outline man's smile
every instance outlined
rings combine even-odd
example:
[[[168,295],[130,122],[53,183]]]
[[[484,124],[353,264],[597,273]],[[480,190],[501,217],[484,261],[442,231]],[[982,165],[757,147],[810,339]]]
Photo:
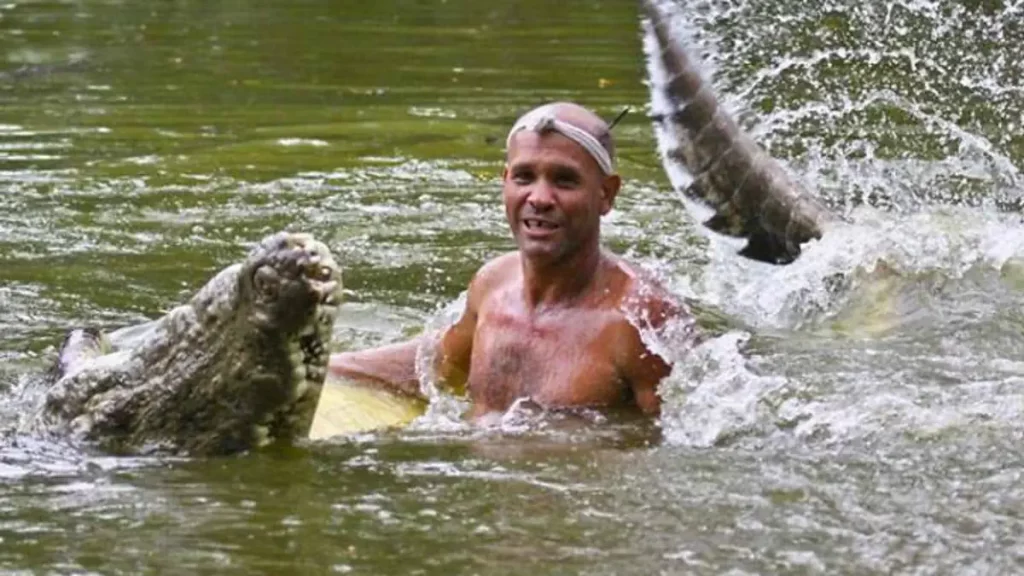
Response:
[[[537,235],[546,235],[558,229],[559,225],[549,220],[537,218],[523,218],[522,221],[524,229],[532,236]]]

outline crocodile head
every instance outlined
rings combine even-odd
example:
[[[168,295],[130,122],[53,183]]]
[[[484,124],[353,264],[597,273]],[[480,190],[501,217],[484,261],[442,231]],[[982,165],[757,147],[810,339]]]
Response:
[[[307,436],[326,374],[329,339],[340,301],[342,288],[340,268],[327,247],[306,234],[278,233],[262,240],[242,263],[223,269],[187,302],[141,329],[139,335],[125,343],[112,334],[114,352],[109,353],[94,345],[96,338],[72,338],[62,352],[56,382],[47,392],[42,427],[68,429],[72,434],[117,452],[164,451],[195,454],[224,454]]]
[[[273,418],[266,422],[268,439],[306,435],[326,373],[331,332],[341,299],[342,284],[340,268],[327,247],[306,234],[280,233],[264,239],[249,255],[238,278],[241,306],[248,306],[246,322],[253,337],[250,344],[257,347],[250,360],[272,360],[277,356],[267,349],[284,344],[289,361],[284,373],[273,374],[275,379],[290,380],[292,399],[273,412]],[[245,349],[239,357],[247,358]]]

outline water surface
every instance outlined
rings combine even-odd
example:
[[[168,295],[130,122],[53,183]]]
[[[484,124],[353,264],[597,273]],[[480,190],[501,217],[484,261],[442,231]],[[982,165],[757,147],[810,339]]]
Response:
[[[605,225],[605,243],[656,271],[677,293],[716,306],[743,325],[688,355],[664,341],[662,352],[681,361],[663,388],[665,415],[651,427],[631,422],[576,426],[511,418],[502,431],[467,430],[444,405],[411,430],[216,460],[115,459],[21,438],[0,453],[0,568],[36,572],[548,574],[765,573],[1012,573],[1024,566],[1022,464],[1024,425],[1020,194],[1021,20],[1015,5],[942,2],[678,2],[678,27],[705,59],[705,72],[743,123],[850,222],[814,245],[793,266],[777,268],[737,259],[734,244],[702,233],[663,169],[647,112],[658,109],[657,71],[645,68],[641,21],[633,2],[568,0],[554,17],[549,2],[203,2],[37,1],[0,5],[0,389],[15,389],[26,373],[41,370],[64,329],[87,322],[112,328],[157,315],[179,302],[263,235],[283,228],[310,231],[328,242],[345,266],[347,301],[335,330],[338,349],[396,341],[436,321],[483,261],[512,247],[497,199],[504,133],[518,114],[543,100],[576,99],[609,118],[628,105],[637,110],[615,129],[626,186]]]

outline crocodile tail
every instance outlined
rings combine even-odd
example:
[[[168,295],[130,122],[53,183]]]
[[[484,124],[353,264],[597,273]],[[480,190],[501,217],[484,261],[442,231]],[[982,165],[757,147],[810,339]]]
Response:
[[[653,0],[641,0],[657,45],[653,58],[659,59],[667,75],[663,87],[674,111],[658,120],[670,125],[668,132],[675,139],[674,146],[667,153],[667,160],[680,163],[693,178],[693,183],[683,193],[714,210],[714,215],[703,224],[718,233],[747,239],[746,247],[739,254],[756,260],[781,264],[789,263],[798,257],[803,243],[821,237],[823,225],[833,217],[818,200],[786,173],[782,166],[742,130],[721,104],[678,39],[673,38],[667,17]]]
[[[56,380],[75,370],[78,364],[88,360],[108,353],[112,350],[108,340],[101,330],[94,328],[77,328],[69,331],[59,349],[57,360],[52,369],[52,375]]]

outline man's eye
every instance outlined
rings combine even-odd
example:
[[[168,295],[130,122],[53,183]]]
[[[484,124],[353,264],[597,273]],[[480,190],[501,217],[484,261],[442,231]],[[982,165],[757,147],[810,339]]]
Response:
[[[572,175],[557,175],[554,181],[556,185],[561,188],[576,188],[579,184],[579,179]]]
[[[512,179],[516,184],[523,185],[528,184],[533,181],[533,174],[526,172],[520,172],[518,173],[513,173]]]

